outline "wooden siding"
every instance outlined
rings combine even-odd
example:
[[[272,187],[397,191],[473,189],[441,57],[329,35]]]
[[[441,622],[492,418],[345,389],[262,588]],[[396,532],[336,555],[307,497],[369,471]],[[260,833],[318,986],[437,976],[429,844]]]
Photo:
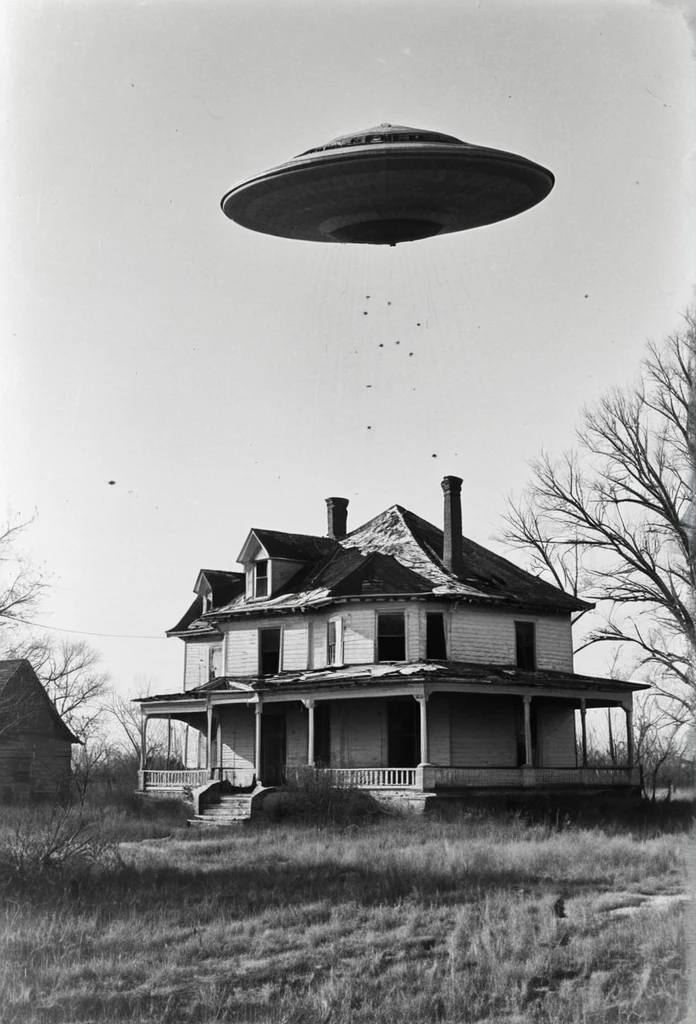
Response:
[[[406,648],[407,660],[412,662],[420,660],[421,656],[421,634],[425,635],[425,620],[420,608],[416,605],[408,604],[405,609],[406,619]]]
[[[331,767],[378,767],[386,765],[387,751],[386,716],[385,702],[378,698],[336,702],[332,705],[331,724]]]
[[[428,740],[428,759],[430,763],[448,767],[451,763],[450,754],[451,741],[450,730],[450,708],[449,695],[434,693],[427,702]]]
[[[202,685],[208,681],[209,657],[210,642],[185,641],[184,684],[184,690],[188,690]]]
[[[0,738],[0,798],[7,799],[37,797],[53,798],[69,783],[71,767],[71,743],[46,733],[39,732],[34,734],[14,734]]]
[[[223,768],[243,770],[253,770],[255,765],[254,744],[255,740],[255,713],[253,708],[238,705],[233,707],[228,706],[218,709],[219,720],[221,724],[222,740],[222,764]],[[220,761],[214,750],[214,765],[219,765]],[[203,766],[205,763],[205,746],[203,746]],[[214,738],[216,734],[215,727],[213,733]],[[205,744],[205,735],[202,740]]]
[[[373,663],[375,659],[375,613],[374,608],[362,608],[353,610],[344,615],[344,664],[362,664]]]
[[[299,700],[286,704],[286,765],[295,767],[306,765],[308,757],[308,711]]]
[[[246,624],[233,624],[226,633],[225,654],[225,674],[231,675],[254,676],[258,674],[259,665],[258,650],[258,631],[256,627],[251,628]]]
[[[504,767],[517,765],[517,745],[516,706],[513,698],[500,697],[468,696],[452,694],[450,698],[450,765],[455,766],[499,766]]]
[[[540,701],[537,708],[537,730],[538,762],[540,766],[563,768],[576,766],[575,711],[571,708],[555,706]]]
[[[312,620],[312,661],[311,668],[316,669],[326,668],[327,663],[327,617],[318,617]]]
[[[562,616],[532,616],[486,609],[460,607],[452,611],[450,623],[450,641],[449,656],[452,660],[469,662],[514,665],[516,660],[515,621],[529,621],[536,623],[536,641],[537,667],[541,669],[565,671],[573,671],[572,637],[569,618]]]
[[[304,563],[298,561],[294,561],[278,559],[270,559],[272,593],[274,594],[302,568]]]
[[[573,649],[571,624],[568,618],[560,616],[538,618],[534,620],[537,624],[537,657],[538,669],[573,672]]]
[[[307,670],[308,666],[308,651],[309,631],[307,622],[304,618],[300,620],[286,620],[283,628],[282,651],[282,670],[287,671]]]

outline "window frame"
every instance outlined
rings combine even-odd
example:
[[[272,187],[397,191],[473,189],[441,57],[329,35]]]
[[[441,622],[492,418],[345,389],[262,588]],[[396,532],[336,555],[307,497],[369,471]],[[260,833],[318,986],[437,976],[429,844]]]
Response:
[[[537,672],[538,668],[538,635],[537,624],[536,620],[526,619],[524,620],[514,620],[515,638],[515,666],[525,671]],[[527,629],[531,629],[531,642],[532,666],[526,665],[521,663],[520,654],[520,648],[521,642],[524,643],[520,635],[521,632],[520,627]]]
[[[425,611],[425,659],[435,661],[447,661],[449,653],[447,622],[447,618],[444,611]],[[443,657],[435,657],[428,652],[428,619],[432,616],[439,616],[442,622],[442,636],[444,652]]]
[[[398,612],[376,612],[375,633],[375,663],[390,662],[406,662],[408,652],[407,621],[407,617],[404,611]],[[401,618],[403,625],[403,657],[398,658],[392,657],[380,657],[380,619],[385,617],[394,618]],[[398,635],[396,634],[387,634],[386,638],[382,635],[382,639],[388,640]]]
[[[270,597],[271,593],[271,559],[260,559],[254,562],[252,571],[253,595],[254,599],[264,599]],[[266,582],[265,593],[261,594],[258,591],[259,578]],[[258,570],[261,565],[265,566],[266,572],[264,576],[259,577]]]
[[[258,649],[257,653],[258,661],[258,676],[267,676],[280,674],[282,670],[283,656],[283,626],[273,626],[265,627],[259,626],[257,630],[257,641]],[[278,633],[278,663],[276,671],[264,671],[263,666],[262,633]]]

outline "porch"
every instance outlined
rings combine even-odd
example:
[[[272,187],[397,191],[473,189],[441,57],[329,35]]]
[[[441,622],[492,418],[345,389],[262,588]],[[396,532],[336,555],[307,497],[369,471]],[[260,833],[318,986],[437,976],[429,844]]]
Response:
[[[372,685],[340,690],[326,685],[309,692],[288,685],[260,692],[247,685],[243,692],[228,690],[143,702],[143,734],[149,717],[171,717],[187,723],[197,734],[194,764],[183,770],[152,770],[142,763],[138,788],[147,794],[176,794],[215,781],[226,781],[233,789],[250,791],[258,786],[278,786],[308,767],[331,779],[335,785],[383,793],[447,795],[533,791],[624,792],[640,787],[640,769],[634,762],[632,727],[632,694],[619,684],[601,693],[557,685],[522,689],[521,679],[510,679],[495,687],[449,679],[420,678],[411,670],[409,679],[371,681]],[[586,718],[590,710],[614,706],[625,713],[624,763],[595,765],[589,763]]]

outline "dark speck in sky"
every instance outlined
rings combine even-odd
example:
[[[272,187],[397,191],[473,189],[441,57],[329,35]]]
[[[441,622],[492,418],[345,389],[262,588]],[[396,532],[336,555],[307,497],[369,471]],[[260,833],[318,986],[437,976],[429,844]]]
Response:
[[[363,315],[368,315],[368,313],[369,312],[365,311],[364,310]]]
[[[433,453],[431,457],[433,458],[437,458],[437,454],[435,453]]]
[[[110,485],[115,485],[116,481],[114,480],[109,480],[108,483]]]
[[[398,345],[400,344],[400,342],[398,339],[395,344]]]
[[[370,385],[366,385],[367,388],[371,388],[372,387],[371,383]]]
[[[367,427],[368,430],[371,430],[372,428],[369,424]]]
[[[389,302],[388,300],[387,305],[391,305],[392,304],[390,300]]]
[[[413,352],[409,352],[409,356],[411,357],[415,354]]]
[[[585,293],[584,298],[588,298],[589,297],[587,293],[586,295]]]
[[[379,346],[377,347],[384,347],[384,344],[383,343],[379,343]]]

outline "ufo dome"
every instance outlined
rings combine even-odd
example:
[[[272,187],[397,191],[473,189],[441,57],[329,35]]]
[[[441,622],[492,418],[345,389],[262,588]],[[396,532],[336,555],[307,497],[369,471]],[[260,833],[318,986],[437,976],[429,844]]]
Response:
[[[545,199],[554,185],[553,173],[520,155],[470,144],[443,133],[384,123],[375,127],[343,135],[236,185],[221,199],[224,215],[243,227],[270,235],[311,241],[390,245],[487,225],[520,214]]]

